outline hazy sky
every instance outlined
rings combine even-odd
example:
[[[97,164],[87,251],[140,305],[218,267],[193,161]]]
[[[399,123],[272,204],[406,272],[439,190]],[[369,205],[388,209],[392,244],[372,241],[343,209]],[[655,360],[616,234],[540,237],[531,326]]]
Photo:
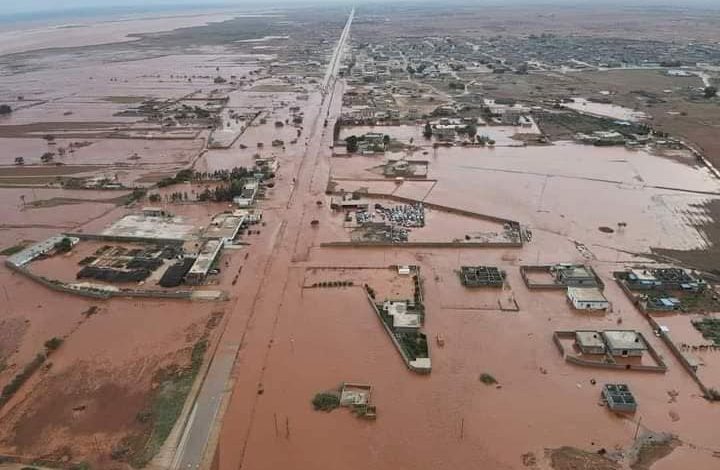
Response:
[[[291,3],[295,4],[328,2],[333,0],[268,0],[261,2],[254,0],[22,0],[18,1],[8,0],[0,0],[0,15],[23,13],[71,10],[83,8],[123,7],[127,8],[138,7],[163,7],[175,5],[182,6],[194,6],[206,4],[214,6],[241,5],[260,7]],[[716,5],[717,0],[578,0],[477,0],[472,3],[480,4],[484,3],[497,4],[521,3],[532,4],[591,4],[606,5],[610,3],[630,4],[660,4],[681,7],[685,5]],[[380,0],[356,0],[357,4],[377,2]],[[338,3],[353,3],[352,0],[334,0]],[[433,3],[427,0],[422,0],[416,3]],[[435,3],[448,3],[447,0],[438,0]],[[414,3],[410,0],[401,0],[406,3]],[[386,0],[379,3],[387,3]],[[471,3],[467,1],[463,3]]]

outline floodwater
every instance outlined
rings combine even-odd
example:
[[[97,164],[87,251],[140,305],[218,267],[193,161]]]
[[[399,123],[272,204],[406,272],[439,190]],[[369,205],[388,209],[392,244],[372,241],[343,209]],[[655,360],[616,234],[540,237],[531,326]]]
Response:
[[[31,24],[26,28],[0,32],[0,55],[31,51],[41,49],[60,47],[78,47],[92,45],[113,43],[137,40],[134,35],[165,31],[169,31],[180,28],[205,25],[209,23],[227,20],[243,15],[222,12],[216,13],[189,14],[157,17],[115,18],[104,21],[82,22],[67,24],[40,26],[36,24]]]
[[[44,381],[28,388],[27,400],[3,419],[1,448],[45,456],[64,444],[72,446],[78,457],[97,458],[92,436],[102,434],[102,454],[106,456],[140,411],[155,369],[184,355],[211,311],[226,311],[228,322],[217,345],[239,348],[221,421],[207,425],[219,431],[219,470],[296,468],[323,469],[388,469],[523,468],[521,455],[530,451],[541,460],[545,449],[569,445],[592,451],[630,446],[639,418],[643,428],[676,433],[687,444],[656,467],[713,469],[708,453],[717,448],[718,408],[701,399],[698,388],[611,278],[614,270],[643,260],[650,247],[701,248],[708,242],[694,224],[709,220],[699,205],[717,198],[720,186],[708,171],[680,158],[662,158],[643,151],[589,147],[566,143],[545,147],[509,147],[515,128],[479,128],[499,142],[497,148],[423,148],[413,156],[431,161],[427,182],[362,181],[377,176],[366,170],[382,162],[382,158],[331,158],[332,125],[324,129],[323,120],[339,115],[339,98],[321,105],[319,93],[268,91],[273,83],[230,92],[229,107],[244,112],[262,108],[268,122],[250,126],[230,149],[202,152],[204,139],[163,141],[119,139],[98,141],[66,158],[74,164],[103,164],[129,182],[166,175],[197,158],[195,168],[202,171],[252,164],[254,153],[279,158],[277,185],[260,204],[265,215],[241,251],[224,254],[218,287],[230,291],[230,301],[224,304],[117,300],[102,302],[100,312],[88,319],[81,314],[94,302],[53,293],[4,268],[0,272],[0,319],[30,322],[10,368],[0,377],[4,383],[53,336],[67,337]],[[25,93],[28,102],[3,124],[41,123],[44,109],[53,120],[70,111],[67,121],[124,120],[112,114],[129,106],[105,101],[109,97],[179,98],[200,88],[211,89],[215,67],[239,77],[264,66],[269,57],[228,56],[213,50],[206,55],[172,56],[100,67],[92,60],[65,73],[42,69],[3,79],[5,97]],[[384,192],[517,220],[532,229],[533,241],[522,248],[482,249],[322,248],[319,243],[345,235],[333,219],[325,189],[329,175],[345,178],[338,187]],[[9,188],[0,194],[2,223],[19,225],[0,229],[3,248],[19,239],[38,239],[68,229],[99,231],[137,208],[114,207],[93,192],[72,192],[43,188]],[[365,282],[382,295],[406,295],[407,284],[391,278],[390,265],[419,265],[426,299],[426,325],[434,371],[427,377],[409,373],[368,303],[360,285]],[[551,339],[555,330],[616,328],[639,329],[668,362],[667,374],[587,369],[565,363]],[[590,262],[605,282],[612,312],[592,316],[570,309],[562,291],[528,291],[519,275],[519,264]],[[371,383],[379,416],[375,422],[362,421],[344,410],[313,412],[310,402],[314,394],[337,386],[344,381]],[[462,265],[495,265],[506,271],[509,288],[499,296],[512,296],[521,308],[516,313],[493,308],[493,294],[466,293],[455,272]],[[634,418],[621,418],[598,406],[601,383],[628,383],[641,406]],[[377,267],[352,276],[356,287],[306,289],[312,267]],[[427,236],[453,238],[467,230],[463,219],[429,212]],[[166,208],[199,227],[227,205],[166,204]],[[46,144],[37,139],[5,139],[4,165],[20,152],[35,160]],[[60,196],[86,199],[80,204],[22,210],[20,199],[49,199]],[[394,128],[353,129],[354,134],[376,130],[418,143],[419,125]],[[304,114],[303,131],[296,144],[289,143],[297,128],[274,123],[290,118],[290,106],[299,106]],[[86,378],[80,396],[47,404],[76,383],[79,374]],[[78,267],[59,258],[45,264],[62,276],[71,276]],[[25,415],[34,419],[21,433],[29,440],[14,446],[12,434]],[[124,405],[118,415],[92,414],[107,400]],[[119,394],[92,395],[106,384],[133,389]],[[87,403],[90,419],[72,415],[75,403]],[[497,378],[500,387],[485,386],[478,378],[484,372]],[[609,234],[598,230],[601,225],[615,229],[623,221],[628,227]],[[270,145],[276,137],[285,141],[285,148]],[[435,342],[436,334],[446,338],[443,348]]]
[[[621,106],[613,104],[592,102],[584,98],[575,97],[573,102],[563,104],[565,107],[586,113],[601,116],[628,121],[638,121],[648,117],[645,113]]]
[[[483,467],[503,469],[523,469],[521,454],[532,452],[541,460],[545,449],[569,445],[592,451],[630,446],[640,415],[643,428],[676,433],[696,445],[712,450],[717,444],[712,431],[717,410],[698,396],[698,388],[611,279],[611,273],[622,263],[638,259],[615,248],[645,251],[652,245],[696,246],[704,241],[695,229],[676,216],[694,204],[714,197],[719,184],[702,168],[640,152],[563,144],[551,147],[476,149],[440,149],[430,160],[430,178],[439,180],[425,200],[518,220],[533,229],[533,241],[522,249],[321,249],[317,243],[324,238],[328,209],[315,206],[316,193],[297,192],[306,218],[298,227],[291,205],[289,237],[280,238],[267,276],[275,281],[262,290],[247,325],[249,333],[236,365],[235,386],[223,426],[218,453],[220,469],[302,466],[308,468],[409,468],[430,469]],[[432,374],[422,377],[407,371],[359,288],[304,289],[303,263],[321,266],[388,266],[392,264],[418,264],[421,268],[427,311],[425,330],[431,340]],[[666,360],[670,369],[664,375],[586,368],[565,364],[552,340],[553,331],[571,329],[615,329],[619,326],[641,331]],[[529,291],[523,284],[517,265],[556,262],[590,262],[603,278],[613,311],[597,316],[571,310],[562,291]],[[372,383],[379,416],[375,422],[363,422],[342,409],[326,414],[313,411],[309,401],[315,393],[332,388],[344,380]],[[476,263],[503,268],[520,312],[488,308],[491,300],[471,296],[458,287],[458,266]],[[619,418],[598,405],[601,383],[628,382],[641,406],[635,418]],[[338,182],[341,188],[395,189],[393,183],[361,180],[380,159],[332,158],[331,169],[360,179]],[[707,451],[683,452],[683,464],[706,469]],[[620,220],[629,224],[622,233],[605,234],[597,229],[600,225],[615,227]],[[501,387],[488,387],[477,379],[484,371],[497,377]],[[307,256],[292,264],[293,256],[306,243],[312,244]],[[319,229],[304,223],[312,216],[320,219]],[[668,404],[668,391],[678,391],[678,401]],[[438,333],[446,339],[444,348],[433,342]],[[443,232],[446,222],[431,229]],[[700,188],[710,194],[692,193]]]

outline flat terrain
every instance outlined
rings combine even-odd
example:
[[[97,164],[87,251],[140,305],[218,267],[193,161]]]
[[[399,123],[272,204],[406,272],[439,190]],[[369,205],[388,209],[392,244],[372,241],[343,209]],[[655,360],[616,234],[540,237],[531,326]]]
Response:
[[[377,6],[354,9],[340,7],[211,12],[81,23],[64,35],[59,27],[0,34],[0,100],[13,108],[0,122],[0,260],[58,233],[122,235],[135,229],[145,206],[171,214],[184,226],[167,232],[187,254],[198,251],[214,217],[238,210],[238,202],[202,199],[226,183],[223,172],[272,165],[247,216],[262,217],[227,243],[200,286],[181,285],[164,291],[191,289],[194,300],[137,297],[89,298],[54,291],[4,264],[0,269],[0,386],[17,389],[0,405],[0,462],[114,470],[202,468],[215,470],[299,468],[318,469],[675,469],[713,470],[720,465],[717,425],[720,413],[651,322],[667,327],[673,345],[697,359],[697,376],[704,385],[719,390],[720,355],[690,322],[719,312],[643,315],[612,274],[636,266],[676,266],[695,270],[716,290],[720,180],[717,176],[719,97],[702,98],[704,85],[717,83],[717,10],[623,10],[622,18],[602,8],[421,7]],[[666,372],[584,367],[564,360],[552,338],[555,331],[614,329],[640,331],[667,366]],[[368,300],[418,300],[414,275],[399,274],[397,266],[417,266],[432,372],[421,376],[408,369]],[[573,309],[564,290],[529,289],[520,273],[521,265],[587,264],[597,272],[610,307],[601,313]],[[59,283],[74,283],[82,264],[111,244],[129,250],[146,247],[139,241],[90,239],[32,262],[27,271]],[[344,408],[327,413],[313,410],[312,397],[345,382],[372,384],[377,419],[364,421]],[[359,230],[374,230],[362,218],[390,223],[380,211],[330,208],[341,199],[379,204],[402,214],[392,230],[408,230],[407,241],[357,243]],[[495,266],[506,274],[503,288],[465,288],[457,274],[461,266]],[[613,414],[600,400],[605,383],[627,383],[639,404],[635,414]],[[652,127],[647,141],[636,135],[629,145],[589,145],[576,136],[610,128],[632,134]],[[388,160],[423,161],[428,171],[420,177],[385,176],[381,170]],[[117,289],[162,291],[156,281],[178,257],[172,256],[143,282],[104,283]],[[666,51],[671,40],[679,66],[647,65],[654,51]],[[377,151],[352,151],[348,136],[376,139]],[[412,227],[402,215],[409,203],[423,213],[423,227]],[[620,364],[653,364],[647,353],[642,359],[620,359]],[[158,236],[161,226],[144,225],[143,237]]]

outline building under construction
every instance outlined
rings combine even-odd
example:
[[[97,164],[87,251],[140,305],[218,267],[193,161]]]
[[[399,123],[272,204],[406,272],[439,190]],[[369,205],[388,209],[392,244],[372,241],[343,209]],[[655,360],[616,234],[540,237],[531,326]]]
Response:
[[[483,266],[462,266],[460,273],[461,282],[466,287],[503,287],[505,276],[504,272],[495,267]]]

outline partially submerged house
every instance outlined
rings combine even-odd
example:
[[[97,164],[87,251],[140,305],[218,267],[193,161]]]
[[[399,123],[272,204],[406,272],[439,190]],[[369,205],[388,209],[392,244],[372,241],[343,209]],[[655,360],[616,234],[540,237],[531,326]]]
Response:
[[[627,384],[604,384],[601,394],[602,398],[606,403],[609,409],[618,412],[626,412],[631,413],[636,411],[637,407],[637,403]]]
[[[575,332],[575,343],[578,348],[583,354],[602,355],[606,353],[605,342],[600,332],[595,331],[579,330]]]
[[[648,349],[641,335],[637,332],[633,330],[605,330],[602,334],[609,351],[613,356],[630,357],[640,357]]]
[[[408,301],[392,301],[388,300],[383,303],[383,311],[392,318],[392,328],[398,332],[411,332],[418,331],[422,324],[422,319],[420,315],[409,311]]]
[[[568,287],[567,292],[568,301],[572,304],[575,309],[582,310],[606,310],[610,307],[609,302],[604,296],[601,290],[596,287]]]
[[[560,284],[570,287],[597,287],[598,283],[597,278],[593,270],[589,266],[581,265],[572,265],[560,264],[553,267],[551,270],[554,274],[556,281]]]

